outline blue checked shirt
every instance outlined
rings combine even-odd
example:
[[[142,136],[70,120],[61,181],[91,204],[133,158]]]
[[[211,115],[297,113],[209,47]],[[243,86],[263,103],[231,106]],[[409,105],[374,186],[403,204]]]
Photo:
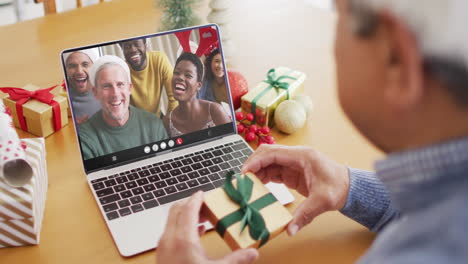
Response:
[[[350,189],[345,207],[340,211],[345,215],[362,224],[373,231],[378,232],[376,239],[367,253],[360,259],[359,263],[376,263],[380,264],[391,263],[468,263],[468,138],[465,138],[408,151],[391,154],[384,160],[375,162],[376,174],[350,168]]]

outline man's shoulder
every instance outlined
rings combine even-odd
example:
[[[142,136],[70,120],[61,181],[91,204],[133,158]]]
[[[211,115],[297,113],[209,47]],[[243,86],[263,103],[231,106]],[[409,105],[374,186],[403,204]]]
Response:
[[[86,136],[93,135],[95,134],[96,126],[100,126],[98,125],[102,122],[100,116],[102,110],[101,110],[97,112],[86,121],[78,126],[80,136],[82,135]]]
[[[148,53],[148,57],[152,60],[159,61],[166,60],[168,59],[166,53],[165,53],[161,51],[149,51]]]
[[[144,121],[156,122],[160,122],[162,120],[155,115],[155,114],[140,108],[134,106],[130,106],[132,111],[134,112],[134,116],[138,119]]]
[[[468,246],[468,228],[463,228],[468,222],[468,210],[463,210],[468,203],[468,191],[467,193],[468,184],[463,184],[461,183],[456,190],[454,190],[452,194],[449,198],[445,199],[435,206],[439,209],[441,216],[440,220],[442,224],[446,225],[448,229],[455,228],[454,233],[463,232],[465,240]],[[468,178],[468,175],[464,176]],[[461,187],[464,186],[465,188]]]
[[[462,186],[467,187],[468,185],[461,183],[459,188],[453,189],[452,194],[440,194],[437,200],[412,212],[407,214],[403,213],[401,219],[396,222],[401,231],[405,230],[408,232],[401,232],[397,235],[410,241],[418,242],[422,247],[447,246],[451,244],[460,244],[468,245],[468,229],[464,227],[468,221],[468,210],[464,209],[468,201],[468,192]]]
[[[362,263],[464,263],[468,257],[468,229],[465,227],[468,220],[468,211],[461,205],[462,199],[451,199],[410,213],[404,214],[380,232],[371,249],[362,260]]]

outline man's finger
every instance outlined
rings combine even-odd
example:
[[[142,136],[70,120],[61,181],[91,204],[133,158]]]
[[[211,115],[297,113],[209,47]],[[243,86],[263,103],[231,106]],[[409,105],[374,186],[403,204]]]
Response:
[[[315,217],[319,215],[322,211],[318,201],[313,202],[312,196],[310,196],[302,202],[294,212],[292,221],[289,224],[287,229],[288,235],[293,236],[306,225],[310,223]]]
[[[172,204],[171,208],[170,208],[168,217],[164,231],[164,233],[161,239],[162,241],[166,237],[171,237],[176,233],[177,219],[180,211],[181,203],[179,202],[177,203]]]
[[[256,172],[260,169],[258,165],[259,156],[261,157],[264,153],[269,151],[267,149],[273,150],[271,146],[268,146],[264,144],[257,148],[257,150],[252,153],[244,163],[241,172],[244,173],[250,171],[255,173]]]
[[[179,233],[184,236],[188,236],[193,239],[198,239],[198,227],[200,211],[201,206],[203,202],[203,192],[199,191],[191,196],[182,207],[178,220],[178,227]]]
[[[237,250],[226,256],[222,259],[222,263],[237,264],[248,264],[252,263],[257,259],[259,254],[257,250],[252,248],[248,248],[250,249],[245,249]]]
[[[243,165],[242,172],[250,171],[255,173],[267,167],[272,165],[276,165],[288,167],[294,167],[298,168],[304,166],[304,162],[301,161],[304,159],[303,151],[299,148],[295,147],[276,145],[264,147],[262,151],[258,153],[254,152],[247,160]]]
[[[204,225],[199,225],[198,228],[198,232],[199,236],[202,236],[206,231],[206,229]]]

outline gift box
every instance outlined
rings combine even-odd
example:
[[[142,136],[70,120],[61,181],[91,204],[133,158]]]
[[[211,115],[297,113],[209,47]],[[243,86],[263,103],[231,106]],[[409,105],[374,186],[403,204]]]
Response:
[[[254,120],[250,121],[246,121],[250,124],[256,124],[262,126],[267,126],[272,127],[274,124],[274,111],[278,105],[283,101],[291,98],[296,94],[303,90],[303,84],[306,78],[304,73],[290,69],[286,67],[277,67],[269,71],[266,79],[261,82],[241,98],[241,106],[242,110],[245,114],[252,113],[254,116]]]
[[[64,81],[61,85],[57,85],[54,89],[52,89],[51,93],[55,94],[53,95],[58,95],[64,97],[68,99],[68,91],[67,93],[66,87]],[[70,104],[69,100],[67,100],[67,113],[68,117],[72,117]]]
[[[27,85],[23,88],[0,88],[0,97],[3,97],[3,102],[11,111],[13,121],[15,126],[32,134],[42,137],[46,137],[59,130],[68,123],[67,108],[68,110],[67,98],[59,95],[53,95],[50,91],[56,86],[45,89],[40,89],[33,85]]]
[[[219,234],[233,250],[241,248],[253,247],[258,248],[274,237],[281,233],[292,218],[290,213],[269,191],[257,178],[254,174],[250,173],[243,175],[231,173],[227,175],[224,186],[206,194],[203,207],[203,212]],[[234,180],[230,179],[235,176]]]
[[[4,179],[0,177],[0,248],[18,246],[38,244],[40,239],[40,232],[44,213],[47,187],[47,175],[45,154],[45,146],[43,138],[36,138],[32,139],[24,139],[26,146],[26,158],[33,168],[34,175],[29,183],[19,188],[15,188],[10,186],[5,183]]]

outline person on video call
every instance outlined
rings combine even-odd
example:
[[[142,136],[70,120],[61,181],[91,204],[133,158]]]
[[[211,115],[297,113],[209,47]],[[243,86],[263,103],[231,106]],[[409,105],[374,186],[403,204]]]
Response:
[[[99,103],[92,94],[92,86],[89,80],[89,70],[98,56],[97,51],[93,49],[88,49],[86,50],[71,52],[64,55],[66,73],[67,75],[67,82],[73,99],[72,101],[72,105],[77,124],[80,124],[84,122],[101,108]]]
[[[215,48],[209,54],[205,61],[205,79],[202,87],[200,91],[198,92],[197,97],[198,98],[221,103],[222,102],[229,104],[228,94],[225,81],[224,70],[222,59],[219,49]]]
[[[132,92],[132,86],[129,67],[123,60],[116,56],[111,55],[107,55],[98,59],[90,70],[90,79],[93,86],[93,91],[94,95],[101,105],[102,109],[95,114],[86,122],[79,127],[82,150],[85,159],[94,158],[103,155],[139,146],[168,138],[161,119],[149,112],[130,105],[130,96]]]
[[[176,108],[163,118],[164,124],[170,137],[180,136],[180,135],[212,127],[230,122],[230,118],[224,111],[220,104],[195,98],[202,85],[203,75],[203,64],[198,56],[192,53],[184,52],[178,58],[174,70],[172,80],[172,88],[175,99],[180,103]]]
[[[293,214],[293,219],[287,228],[288,235],[294,235],[321,213],[337,210],[379,234],[360,263],[465,263],[468,259],[468,211],[466,207],[468,200],[468,39],[465,28],[468,22],[468,0],[429,0],[425,1],[391,0],[337,0],[338,19],[335,46],[338,96],[341,107],[358,130],[376,147],[389,155],[375,164],[375,173],[349,168],[334,161],[312,148],[296,146],[263,145],[244,163],[243,172],[252,171],[264,182],[282,182],[307,197]],[[250,263],[259,256],[256,249],[238,250],[218,261],[208,260],[200,241],[197,227],[203,196],[201,192],[191,198],[172,207],[164,234],[157,250],[158,263]]]
[[[178,105],[173,96],[171,86],[172,72],[173,68],[166,54],[160,51],[147,51],[146,40],[144,37],[143,39],[131,40],[118,43],[123,51],[125,59],[130,68],[132,83],[134,87],[131,99],[131,104],[135,106],[156,114],[160,118],[161,104],[161,96],[164,86],[168,99],[168,106],[167,113],[173,110]]]

